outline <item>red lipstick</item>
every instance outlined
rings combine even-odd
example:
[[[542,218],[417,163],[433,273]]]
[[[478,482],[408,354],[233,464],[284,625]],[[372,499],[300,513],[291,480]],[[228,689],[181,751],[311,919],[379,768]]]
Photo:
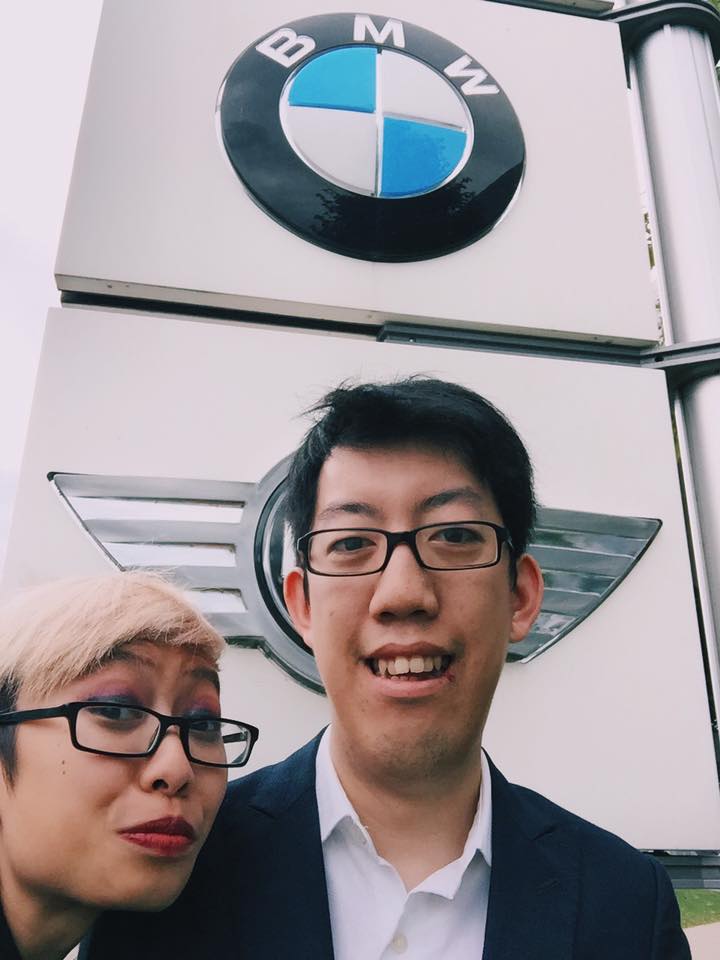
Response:
[[[166,817],[155,820],[137,824],[119,831],[122,838],[159,855],[166,856],[180,855],[188,851],[197,838],[194,828],[184,818],[178,817]]]

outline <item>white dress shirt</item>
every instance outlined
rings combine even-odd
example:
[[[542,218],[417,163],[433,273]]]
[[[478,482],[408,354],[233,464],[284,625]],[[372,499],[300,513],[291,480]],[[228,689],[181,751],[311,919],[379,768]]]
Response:
[[[340,782],[331,759],[328,728],[322,737],[316,759],[316,788],[335,960],[448,960],[481,960],[484,941],[491,868],[491,785],[489,768],[485,755],[481,755],[482,779],[477,811],[462,854],[459,858],[436,871],[408,892],[395,868],[377,854],[368,832],[360,822]]]

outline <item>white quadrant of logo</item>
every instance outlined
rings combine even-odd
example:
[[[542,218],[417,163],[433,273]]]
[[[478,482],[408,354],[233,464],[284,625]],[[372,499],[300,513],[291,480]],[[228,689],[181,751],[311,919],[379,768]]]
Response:
[[[405,53],[367,46],[337,48],[314,57],[296,70],[285,85],[280,102],[280,118],[285,135],[298,156],[321,177],[354,193],[390,199],[417,196],[437,190],[460,172],[473,147],[473,122],[466,104],[453,85],[435,69]]]

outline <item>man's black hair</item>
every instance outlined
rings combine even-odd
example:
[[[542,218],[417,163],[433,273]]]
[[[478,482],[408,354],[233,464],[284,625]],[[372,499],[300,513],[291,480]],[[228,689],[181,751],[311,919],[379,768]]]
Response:
[[[389,383],[342,385],[330,392],[308,411],[317,418],[292,459],[287,482],[287,517],[294,541],[310,530],[315,512],[318,480],[322,466],[335,448],[372,449],[410,444],[434,448],[458,458],[492,494],[513,543],[513,560],[525,552],[535,519],[536,505],[534,494],[532,466],[525,447],[512,426],[499,410],[478,394],[460,385],[427,377],[416,376]]]

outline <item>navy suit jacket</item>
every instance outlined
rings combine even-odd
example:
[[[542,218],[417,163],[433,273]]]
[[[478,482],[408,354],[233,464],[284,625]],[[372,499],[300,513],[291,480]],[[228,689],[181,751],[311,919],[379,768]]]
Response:
[[[105,913],[81,951],[82,960],[302,960],[333,960],[333,949],[315,790],[316,739],[284,761],[231,784],[215,825],[185,891],[171,907],[158,914]],[[618,838],[574,816],[533,791],[510,784],[492,764],[492,868],[483,960],[690,960],[690,952],[680,925],[677,904],[667,874],[655,859],[639,853]]]

